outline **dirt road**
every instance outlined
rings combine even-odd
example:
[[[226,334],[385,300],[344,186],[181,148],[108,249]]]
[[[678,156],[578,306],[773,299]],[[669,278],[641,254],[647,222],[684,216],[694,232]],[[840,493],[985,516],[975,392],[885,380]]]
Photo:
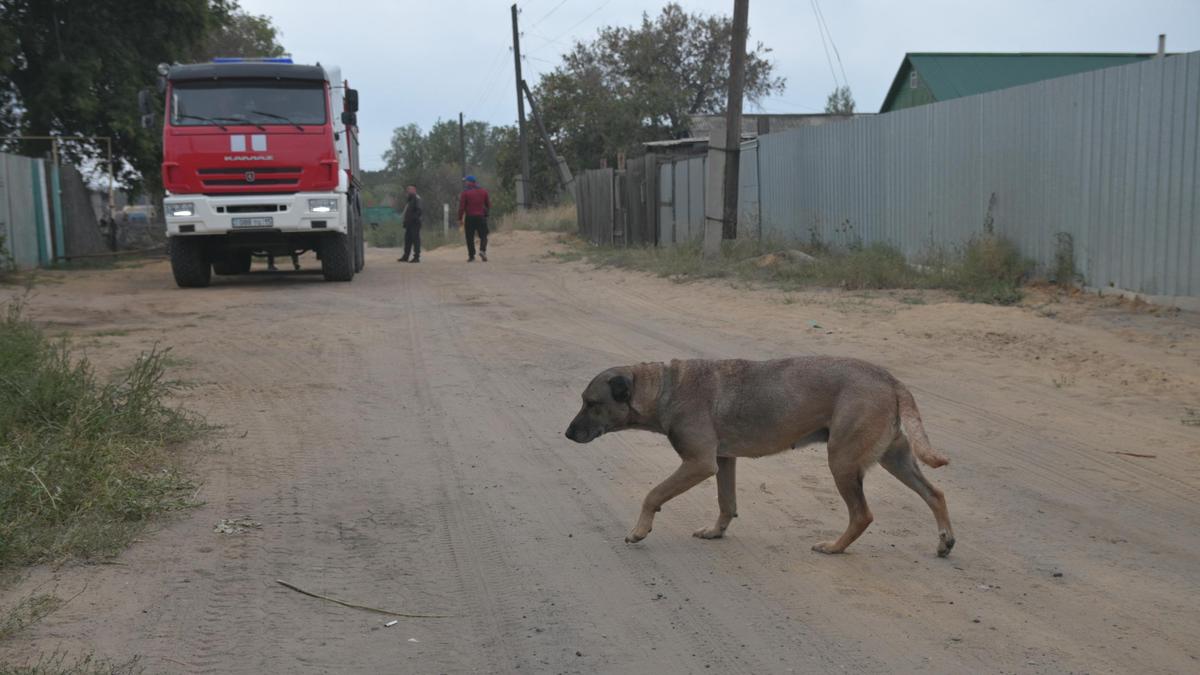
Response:
[[[756,292],[717,284],[678,285],[665,280],[544,260],[552,237],[518,232],[496,236],[491,263],[466,265],[460,249],[432,251],[421,265],[397,265],[391,251],[371,251],[367,271],[350,284],[326,284],[316,275],[257,275],[187,292],[173,288],[166,265],[73,274],[39,287],[30,309],[34,318],[72,333],[100,364],[114,365],[158,340],[173,346],[184,376],[198,383],[181,401],[224,427],[213,443],[193,450],[203,506],[157,526],[113,564],[38,570],[0,600],[4,604],[43,583],[71,603],[0,648],[0,661],[18,662],[54,648],[118,658],[141,654],[151,672],[245,673],[444,672],[1195,672],[1200,666],[1200,429],[1183,423],[1200,403],[1200,323],[1194,316],[1153,314],[1080,301],[1017,309],[964,305],[936,295]],[[884,363],[913,389],[932,440],[953,462],[927,475],[946,492],[959,541],[950,559],[937,559],[933,518],[918,498],[881,470],[867,476],[867,494],[877,520],[846,556],[811,553],[810,544],[841,532],[846,515],[818,446],[739,465],[739,516],[723,541],[700,541],[690,533],[716,516],[715,485],[710,480],[666,506],[645,543],[622,543],[645,491],[668,474],[677,460],[663,437],[630,431],[581,447],[562,438],[584,384],[606,365],[681,357],[772,357],[810,353],[854,355]],[[405,612],[451,614],[446,619],[391,619],[309,598],[275,584],[277,578],[344,600]],[[213,533],[216,521],[245,515],[263,526],[235,536]]]

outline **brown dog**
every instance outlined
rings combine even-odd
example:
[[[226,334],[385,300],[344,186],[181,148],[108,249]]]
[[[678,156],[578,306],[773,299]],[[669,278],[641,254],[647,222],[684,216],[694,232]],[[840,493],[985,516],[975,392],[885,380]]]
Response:
[[[610,368],[594,378],[583,392],[583,406],[566,431],[567,438],[585,444],[608,432],[634,428],[666,434],[682,461],[680,468],[646,495],[637,523],[625,541],[640,542],[651,531],[654,515],[666,502],[716,474],[720,515],[713,527],[696,531],[695,537],[720,538],[736,513],[735,464],[738,457],[762,457],[814,442],[827,442],[829,467],[849,511],[849,527],[836,541],[817,543],[812,549],[825,553],[842,553],[874,520],[863,493],[863,474],[876,461],[925,500],[933,512],[939,530],[938,556],[947,556],[955,542],[944,495],[923,476],[914,456],[933,468],[949,463],[930,446],[911,392],[885,369],[860,360],[828,357],[805,357],[757,362],[741,360],[688,360]]]

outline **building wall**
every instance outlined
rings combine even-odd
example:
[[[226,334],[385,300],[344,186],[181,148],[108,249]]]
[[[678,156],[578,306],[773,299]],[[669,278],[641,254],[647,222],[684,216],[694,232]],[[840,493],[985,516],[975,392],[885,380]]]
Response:
[[[902,69],[901,75],[903,84],[889,107],[880,111],[882,113],[890,112],[924,105],[936,102],[936,98],[918,71],[916,87],[912,87],[911,80],[913,69],[911,65],[906,62]]]

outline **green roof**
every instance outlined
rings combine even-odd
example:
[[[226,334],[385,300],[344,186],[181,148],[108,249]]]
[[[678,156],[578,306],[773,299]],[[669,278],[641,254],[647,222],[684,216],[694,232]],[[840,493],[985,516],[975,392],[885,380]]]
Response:
[[[911,69],[915,69],[921,80],[930,90],[938,102],[1069,75],[1137,62],[1154,57],[1151,53],[907,53],[881,108],[881,112],[888,112],[903,86]]]

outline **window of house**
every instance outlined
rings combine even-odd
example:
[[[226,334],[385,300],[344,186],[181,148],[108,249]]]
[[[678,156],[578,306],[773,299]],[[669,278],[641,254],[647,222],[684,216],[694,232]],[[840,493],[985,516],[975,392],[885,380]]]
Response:
[[[914,89],[918,87],[919,80],[917,71],[912,71],[910,74],[910,88]]]

